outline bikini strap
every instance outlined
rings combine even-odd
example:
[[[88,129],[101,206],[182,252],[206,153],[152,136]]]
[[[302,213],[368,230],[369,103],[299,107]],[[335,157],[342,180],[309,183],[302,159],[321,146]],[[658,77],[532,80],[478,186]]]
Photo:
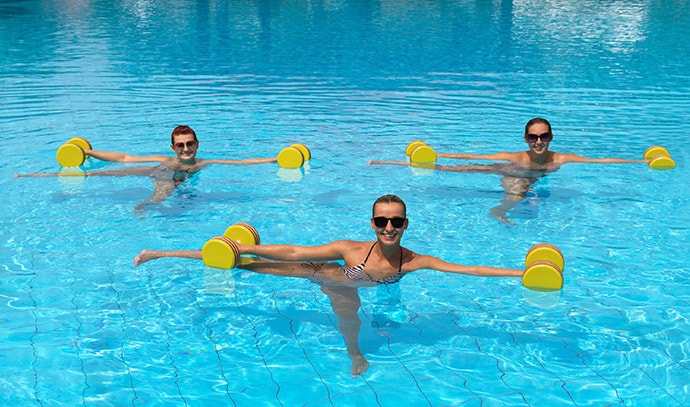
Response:
[[[398,274],[400,274],[402,270],[403,258],[403,249],[401,245],[400,247],[400,256]],[[366,263],[372,252],[374,247],[377,243],[378,242],[374,242],[370,248],[370,249],[366,257],[362,263],[362,265],[366,265]]]
[[[401,273],[403,260],[403,249],[401,245],[400,247],[400,261],[398,273],[399,274]]]
[[[378,242],[374,242],[370,248],[370,249],[366,257],[362,263],[364,265],[366,265],[366,263],[372,252],[374,247],[377,243]]]

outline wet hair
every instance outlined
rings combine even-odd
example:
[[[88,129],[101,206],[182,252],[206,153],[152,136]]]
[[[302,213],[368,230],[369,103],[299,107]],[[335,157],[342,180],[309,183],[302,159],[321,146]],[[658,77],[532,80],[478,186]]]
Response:
[[[535,117],[528,121],[525,126],[525,130],[524,134],[527,135],[529,131],[528,129],[533,125],[539,123],[547,125],[549,130],[549,133],[552,133],[552,130],[551,125],[548,120],[539,117]]]
[[[398,203],[402,205],[403,207],[404,216],[406,217],[406,206],[403,200],[397,196],[392,194],[387,194],[378,198],[374,203],[372,209],[372,217],[374,214],[374,210],[377,204],[382,203]]]
[[[174,140],[175,136],[185,134],[190,134],[194,136],[194,140],[198,142],[196,134],[192,128],[186,125],[179,125],[173,129],[171,136],[171,144],[174,144]]]

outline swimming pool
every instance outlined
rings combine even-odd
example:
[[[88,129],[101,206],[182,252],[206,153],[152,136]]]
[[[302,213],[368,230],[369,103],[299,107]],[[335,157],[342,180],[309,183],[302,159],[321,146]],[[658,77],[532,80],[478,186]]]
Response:
[[[654,2],[372,2],[203,2],[119,1],[4,1],[0,8],[2,122],[5,129],[0,295],[1,405],[398,405],[402,399],[406,405],[686,405],[690,399],[688,232],[689,50],[690,18],[685,5]],[[397,193],[407,202],[410,225],[403,244],[410,249],[462,263],[520,268],[525,251],[536,242],[555,243],[566,256],[565,287],[560,293],[532,293],[513,279],[485,279],[430,272],[414,272],[396,285],[362,290],[360,347],[372,365],[363,378],[350,378],[349,362],[328,301],[316,285],[303,280],[210,269],[190,260],[161,260],[132,268],[132,257],[142,249],[197,248],[237,220],[254,224],[265,243],[319,244],[338,238],[371,240],[368,217],[372,200],[384,193]],[[508,226],[487,215],[502,197],[498,176],[415,171],[405,167],[367,167],[368,159],[400,160],[407,142],[420,138],[440,151],[484,153],[522,149],[521,128],[533,116],[546,116],[554,126],[553,150],[598,157],[638,158],[653,143],[668,147],[679,167],[672,171],[650,171],[646,166],[571,164],[538,182],[533,193],[509,215],[518,225]],[[178,124],[192,125],[201,139],[200,156],[207,158],[275,156],[282,147],[298,141],[309,145],[314,157],[303,171],[283,172],[273,165],[210,167],[179,187],[171,198],[138,214],[133,207],[152,193],[149,178],[14,178],[13,174],[58,170],[53,153],[72,135],[87,136],[98,149],[147,154],[166,154],[170,131]],[[89,170],[122,167],[90,160]]]

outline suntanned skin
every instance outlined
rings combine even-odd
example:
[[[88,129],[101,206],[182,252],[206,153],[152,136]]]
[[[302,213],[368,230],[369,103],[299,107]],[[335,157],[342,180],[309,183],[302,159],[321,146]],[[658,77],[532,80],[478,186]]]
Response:
[[[94,150],[84,150],[87,155],[104,161],[128,163],[140,163],[157,162],[163,164],[165,169],[175,171],[182,171],[190,173],[196,172],[212,164],[255,164],[276,162],[277,158],[262,158],[241,160],[223,159],[201,159],[196,157],[199,146],[199,142],[193,134],[187,133],[182,133],[173,136],[173,141],[170,147],[175,155],[173,156],[161,156],[157,155],[149,156],[139,156],[116,152],[109,152]],[[178,144],[184,145],[178,148]]]
[[[555,172],[563,165],[569,163],[595,163],[606,164],[629,163],[646,163],[647,160],[634,160],[618,158],[591,158],[569,153],[560,153],[548,150],[552,139],[551,125],[545,119],[535,118],[528,122],[523,138],[528,146],[528,150],[516,152],[503,152],[486,154],[438,153],[437,157],[442,158],[497,161],[504,163],[445,166],[447,165],[436,165],[434,169],[441,171],[472,173],[484,173],[502,175],[501,183],[505,192],[503,199],[499,205],[491,209],[490,215],[508,224],[516,224],[507,218],[506,214],[527,196],[526,194],[537,180],[551,172]],[[408,166],[413,164],[406,162],[371,160],[368,165],[383,164]],[[530,134],[537,135],[549,135],[542,138],[540,137],[533,141],[527,140]]]
[[[241,160],[223,159],[201,159],[196,157],[199,146],[199,142],[191,129],[189,131],[171,135],[171,148],[175,156],[164,156],[160,155],[144,156],[131,155],[119,152],[114,152],[85,149],[84,153],[97,159],[110,162],[131,163],[160,163],[156,166],[142,166],[125,168],[116,170],[94,171],[73,171],[54,173],[16,174],[15,178],[24,177],[80,176],[147,176],[154,179],[154,191],[150,199],[137,205],[134,209],[141,210],[146,204],[162,202],[171,195],[177,185],[185,181],[191,176],[211,164],[259,164],[276,162],[278,158],[257,158]]]
[[[521,168],[527,170],[548,170],[555,171],[563,165],[568,163],[643,163],[647,160],[635,160],[616,158],[593,158],[585,157],[575,154],[554,152],[549,150],[550,141],[545,141],[540,138],[531,143],[527,138],[527,134],[535,134],[539,135],[544,134],[551,133],[551,129],[550,125],[541,122],[537,122],[528,127],[527,131],[524,136],[524,140],[528,145],[529,150],[517,152],[502,152],[491,154],[469,154],[441,153],[437,154],[438,157],[445,158],[473,159],[484,160],[506,161],[515,164]]]
[[[338,328],[344,339],[349,356],[352,360],[351,371],[352,376],[359,376],[367,370],[369,363],[359,349],[358,340],[361,323],[358,314],[361,301],[357,291],[361,287],[369,287],[379,285],[376,281],[396,275],[399,269],[404,274],[424,269],[479,276],[496,277],[500,276],[521,277],[525,270],[479,266],[470,266],[447,262],[437,257],[419,254],[401,246],[401,240],[408,225],[407,218],[401,228],[395,228],[389,220],[385,227],[376,227],[373,217],[406,218],[404,203],[377,201],[373,208],[371,226],[376,236],[376,242],[365,242],[346,240],[339,240],[318,246],[301,246],[285,244],[253,245],[237,245],[241,254],[259,256],[258,260],[237,267],[259,273],[289,277],[306,278],[320,285],[322,291],[328,296],[334,312],[338,319]],[[144,249],[133,259],[135,267],[155,259],[166,257],[176,257],[202,260],[202,250],[180,250],[160,251]],[[365,278],[356,281],[344,274],[340,260],[348,267],[359,265],[366,258],[368,251],[372,250],[366,263]]]

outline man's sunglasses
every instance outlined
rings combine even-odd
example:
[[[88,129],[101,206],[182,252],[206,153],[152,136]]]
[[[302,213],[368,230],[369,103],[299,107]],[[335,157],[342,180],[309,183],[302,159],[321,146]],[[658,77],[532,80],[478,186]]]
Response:
[[[531,143],[535,143],[539,138],[543,142],[549,142],[552,140],[553,136],[551,132],[546,132],[548,133],[538,134],[540,135],[534,134],[527,134],[526,136],[526,140]]]
[[[197,141],[193,140],[189,141],[188,141],[185,143],[182,142],[174,143],[174,146],[178,149],[190,148],[195,146],[197,145]]]
[[[376,227],[383,228],[387,227],[389,220],[394,228],[400,228],[404,225],[406,218],[398,217],[389,218],[383,217],[374,217],[373,220]]]

